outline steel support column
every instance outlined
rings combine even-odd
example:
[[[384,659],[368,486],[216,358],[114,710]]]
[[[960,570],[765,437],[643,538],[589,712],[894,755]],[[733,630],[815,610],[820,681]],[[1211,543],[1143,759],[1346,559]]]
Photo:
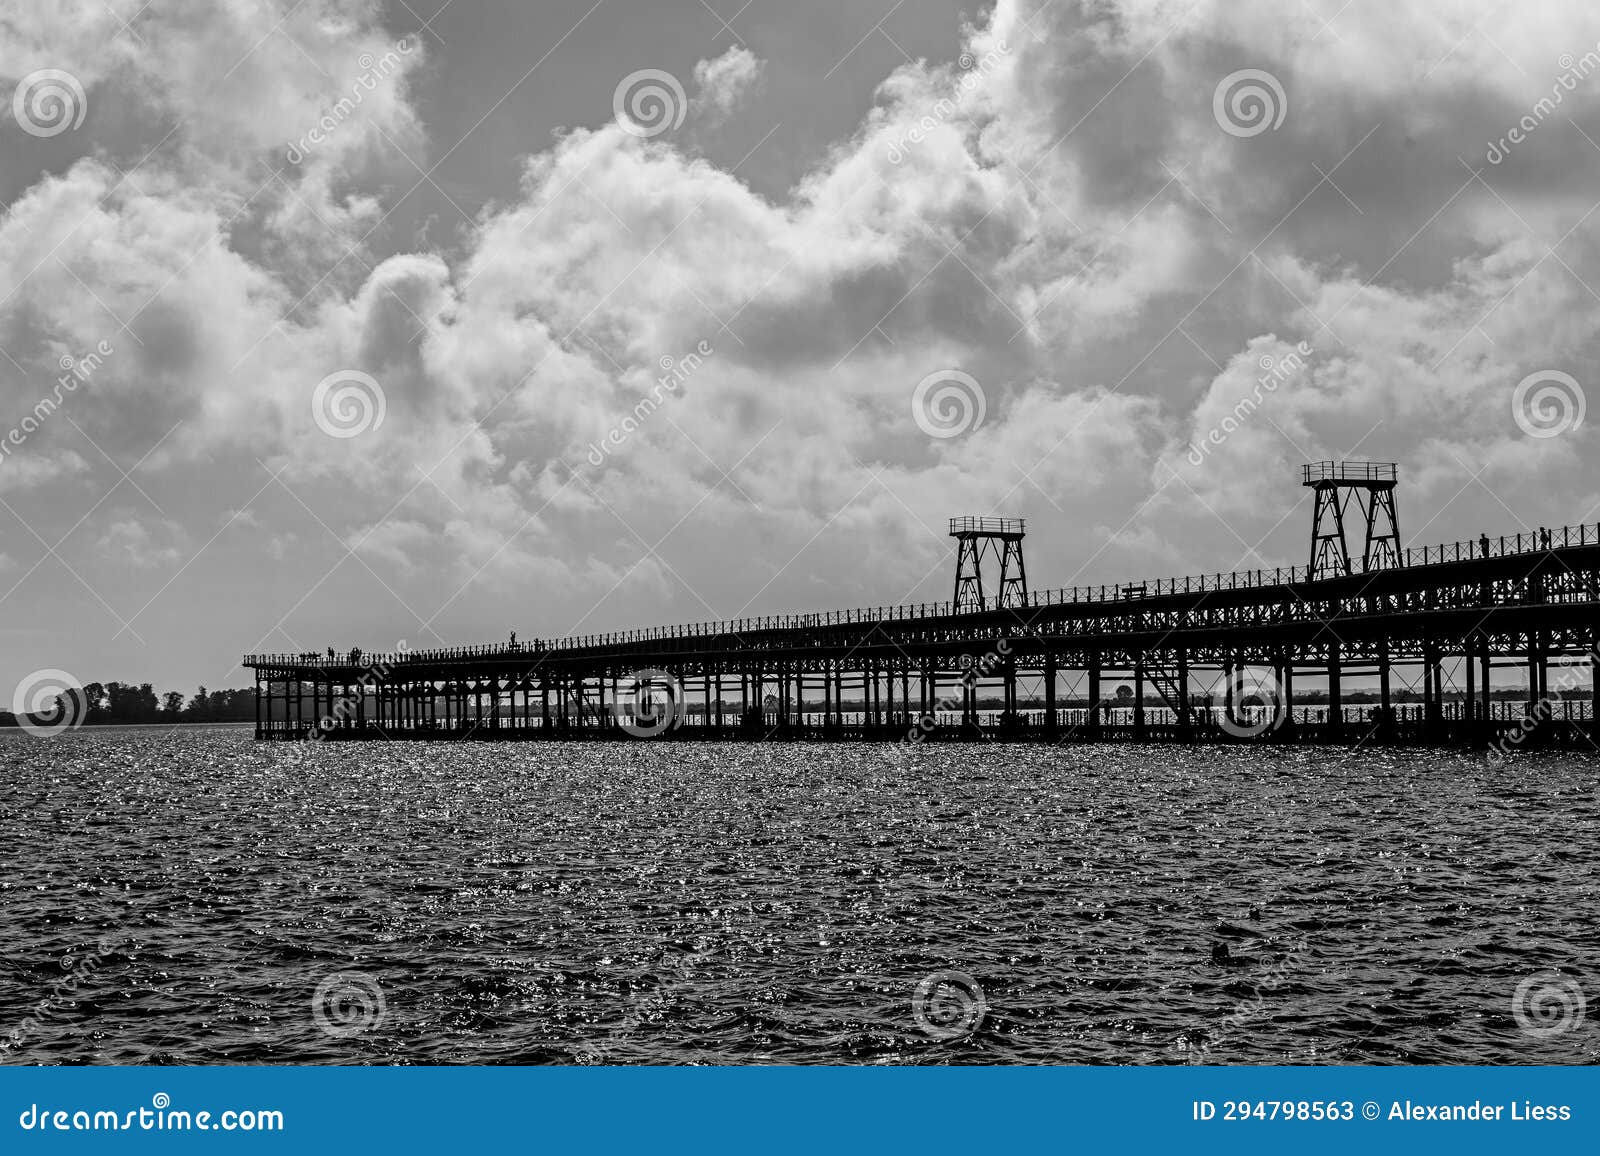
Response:
[[[1328,670],[1328,721],[1330,733],[1336,736],[1343,734],[1343,712],[1341,686],[1341,661],[1339,644],[1337,642],[1329,644]]]
[[[1050,740],[1056,739],[1058,734],[1058,726],[1056,714],[1056,684],[1057,678],[1056,659],[1053,651],[1047,650],[1044,659],[1045,723],[1045,733]]]
[[[1091,738],[1096,739],[1100,738],[1102,733],[1101,689],[1101,656],[1098,652],[1090,656],[1090,665],[1088,675],[1088,731]]]

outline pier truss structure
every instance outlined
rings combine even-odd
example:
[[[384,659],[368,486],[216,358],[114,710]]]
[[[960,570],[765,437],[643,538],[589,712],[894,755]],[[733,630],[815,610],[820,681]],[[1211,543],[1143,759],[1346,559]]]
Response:
[[[1396,551],[1376,566],[1369,551],[1346,573],[1324,576],[1300,567],[1030,592],[1012,605],[914,604],[657,628],[516,644],[372,655],[246,655],[257,684],[256,737],[279,739],[603,739],[1152,740],[1207,741],[1556,744],[1597,751],[1595,672],[1600,635],[1600,524]]]
[[[1323,461],[1302,466],[1302,485],[1314,491],[1315,499],[1309,572],[1317,578],[1355,573],[1344,521],[1353,499],[1362,520],[1363,538],[1360,571],[1365,572],[1402,565],[1402,557],[1394,490],[1397,485],[1397,464],[1393,463]]]
[[[1022,607],[1028,604],[1026,572],[1022,549],[1025,527],[1023,518],[968,517],[950,518],[949,533],[958,543],[957,565],[953,603],[959,610],[983,609],[987,607]],[[986,556],[990,559],[998,580],[994,600],[988,598],[983,577],[983,562]]]

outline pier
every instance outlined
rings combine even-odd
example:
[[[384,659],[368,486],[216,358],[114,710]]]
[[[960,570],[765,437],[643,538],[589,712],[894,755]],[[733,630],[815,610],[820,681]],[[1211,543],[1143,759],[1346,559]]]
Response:
[[[1552,745],[1594,750],[1600,637],[1600,524],[1585,524],[1416,548],[1400,545],[1393,463],[1320,463],[1304,467],[1301,480],[1317,497],[1307,566],[1030,591],[1021,559],[1026,529],[1021,519],[952,518],[959,558],[952,601],[740,619],[518,643],[387,654],[252,654],[241,661],[256,674],[256,738],[296,740],[449,739],[1020,741],[1135,741],[1493,745],[1504,751]]]

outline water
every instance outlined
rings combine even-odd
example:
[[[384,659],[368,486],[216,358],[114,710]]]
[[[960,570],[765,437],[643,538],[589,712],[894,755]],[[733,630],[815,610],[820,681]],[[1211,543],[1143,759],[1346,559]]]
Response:
[[[1600,900],[1594,875],[1597,763],[1587,757],[1526,755],[1496,770],[1478,755],[1326,749],[980,746],[621,744],[257,744],[241,731],[84,731],[47,739],[0,737],[0,1029],[7,1062],[180,1063],[729,1063],[1594,1063],[1600,1056]]]

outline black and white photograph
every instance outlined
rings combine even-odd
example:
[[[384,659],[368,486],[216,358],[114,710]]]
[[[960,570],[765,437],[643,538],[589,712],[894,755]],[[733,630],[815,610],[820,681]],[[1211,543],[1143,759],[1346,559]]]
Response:
[[[0,0],[0,1064],[9,1067],[637,1067],[1590,1068],[1600,1061],[1600,469],[1586,392],[1600,385],[1600,15],[1587,0],[652,0]],[[13,1143],[65,1129],[29,1091]]]

